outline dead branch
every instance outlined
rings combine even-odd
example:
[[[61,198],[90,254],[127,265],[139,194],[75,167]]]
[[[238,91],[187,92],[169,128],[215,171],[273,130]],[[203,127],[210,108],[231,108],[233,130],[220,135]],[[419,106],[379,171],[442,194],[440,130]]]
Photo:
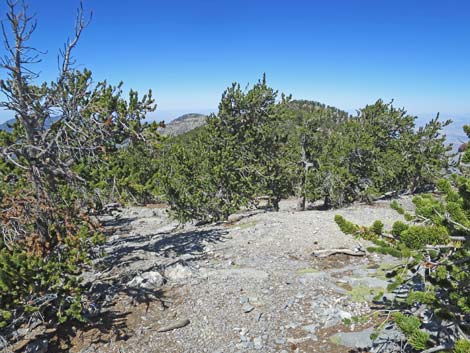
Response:
[[[366,252],[363,250],[357,249],[353,250],[344,248],[332,248],[334,249],[315,250],[312,254],[312,256],[322,258],[338,254],[342,254],[350,256],[365,256]]]

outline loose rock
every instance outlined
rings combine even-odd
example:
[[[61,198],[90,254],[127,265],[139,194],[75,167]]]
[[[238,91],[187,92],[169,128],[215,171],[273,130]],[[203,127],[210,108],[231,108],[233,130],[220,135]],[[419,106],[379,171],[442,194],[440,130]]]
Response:
[[[254,310],[254,308],[249,302],[245,302],[242,307],[242,308],[245,313],[249,313]]]
[[[155,290],[161,288],[165,284],[165,280],[163,276],[159,272],[155,271],[149,271],[151,272],[146,272],[139,275],[134,278],[126,284],[130,287],[145,288],[143,289]]]

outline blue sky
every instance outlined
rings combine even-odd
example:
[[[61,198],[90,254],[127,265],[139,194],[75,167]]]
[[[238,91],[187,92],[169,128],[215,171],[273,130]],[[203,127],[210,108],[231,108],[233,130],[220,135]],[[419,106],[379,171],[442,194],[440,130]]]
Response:
[[[393,100],[414,114],[429,117],[439,111],[446,117],[470,120],[470,2],[466,0],[373,0],[286,1],[244,0],[132,0],[84,0],[85,8],[95,13],[75,53],[79,64],[92,70],[96,80],[106,79],[110,82],[125,81],[125,87],[141,90],[152,88],[159,107],[156,118],[168,119],[183,112],[206,112],[216,108],[223,89],[232,82],[254,83],[265,71],[270,85],[297,98],[312,99],[352,111],[378,99]],[[57,69],[56,53],[72,30],[77,0],[31,0],[31,8],[37,13],[38,27],[32,44],[48,52],[40,66],[44,80],[51,80]],[[5,8],[3,0],[0,9],[4,12]]]

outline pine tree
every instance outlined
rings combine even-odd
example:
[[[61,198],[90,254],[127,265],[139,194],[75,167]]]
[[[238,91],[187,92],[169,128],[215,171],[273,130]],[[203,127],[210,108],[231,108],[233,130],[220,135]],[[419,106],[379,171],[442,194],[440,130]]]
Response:
[[[93,220],[93,210],[99,209],[89,184],[81,175],[80,164],[85,163],[100,165],[111,154],[116,153],[122,145],[142,138],[142,118],[155,108],[151,92],[141,98],[132,90],[127,100],[123,95],[122,84],[113,87],[104,81],[94,84],[90,70],[77,70],[73,65],[72,53],[86,25],[82,7],[78,12],[74,36],[65,46],[57,79],[49,83],[38,83],[39,75],[34,72],[34,64],[38,61],[37,52],[28,42],[36,29],[34,16],[30,16],[26,2],[7,0],[9,30],[4,26],[6,53],[0,62],[6,78],[0,81],[2,96],[0,106],[15,115],[16,122],[12,132],[0,132],[1,155],[0,172],[2,176],[0,198],[0,231],[2,235],[0,242],[0,319],[1,335],[7,338],[19,326],[28,323],[32,315],[41,315],[50,325],[71,318],[83,320],[85,296],[79,278],[81,271],[90,265],[92,257],[96,255],[96,245],[103,241],[98,222]]]
[[[371,240],[376,244],[368,250],[406,259],[400,267],[395,269],[391,275],[395,279],[390,289],[400,288],[408,290],[408,297],[403,300],[396,300],[391,306],[400,308],[402,313],[394,316],[394,321],[409,339],[409,343],[418,351],[434,346],[436,350],[448,350],[454,347],[454,352],[462,352],[469,347],[468,334],[470,330],[470,298],[468,294],[470,283],[470,177],[464,161],[469,158],[470,149],[466,149],[461,157],[461,173],[442,180],[438,183],[439,196],[424,194],[415,197],[413,201],[416,206],[414,214],[406,214],[396,201],[392,206],[400,213],[406,215],[407,222],[396,222],[390,233],[385,236],[374,233],[372,228],[355,226],[337,215],[336,221],[344,232]],[[429,334],[423,321],[423,317],[431,319],[445,334],[437,337]],[[470,139],[470,128],[464,128]],[[412,329],[408,329],[409,323],[413,324]]]
[[[268,196],[272,207],[277,210],[282,197],[289,194],[291,187],[289,174],[291,169],[288,165],[287,132],[281,127],[288,113],[285,108],[288,99],[283,96],[277,101],[278,93],[268,86],[265,77],[247,91],[242,90],[240,85],[235,83],[223,93],[218,114],[209,116],[207,126],[199,130],[189,143],[176,142],[170,149],[163,167],[161,182],[166,191],[166,196],[177,217],[183,220],[196,219],[207,221],[225,219],[232,213],[249,204],[258,196]]]

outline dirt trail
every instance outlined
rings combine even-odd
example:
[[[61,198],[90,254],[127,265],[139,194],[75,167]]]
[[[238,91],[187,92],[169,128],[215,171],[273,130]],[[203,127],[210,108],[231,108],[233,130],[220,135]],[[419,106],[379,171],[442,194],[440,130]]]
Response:
[[[102,294],[110,304],[108,315],[103,316],[101,325],[79,332],[73,340],[74,352],[170,352],[174,353],[281,352],[352,352],[363,344],[366,348],[375,318],[371,315],[370,300],[387,286],[382,270],[394,259],[370,254],[364,257],[337,255],[317,259],[311,254],[318,249],[344,248],[354,250],[365,245],[340,231],[334,221],[334,215],[341,214],[351,221],[367,225],[380,218],[388,227],[401,217],[390,209],[388,201],[378,202],[372,206],[356,205],[340,210],[295,212],[295,201],[284,201],[278,213],[259,211],[245,214],[243,218],[233,223],[197,227],[189,225],[181,228],[166,216],[165,210],[157,208],[133,208],[124,210],[118,220],[108,219],[108,226],[118,229],[105,246],[109,255],[108,270],[89,277],[95,286],[103,286]],[[359,332],[358,334],[338,336],[336,332]]]

